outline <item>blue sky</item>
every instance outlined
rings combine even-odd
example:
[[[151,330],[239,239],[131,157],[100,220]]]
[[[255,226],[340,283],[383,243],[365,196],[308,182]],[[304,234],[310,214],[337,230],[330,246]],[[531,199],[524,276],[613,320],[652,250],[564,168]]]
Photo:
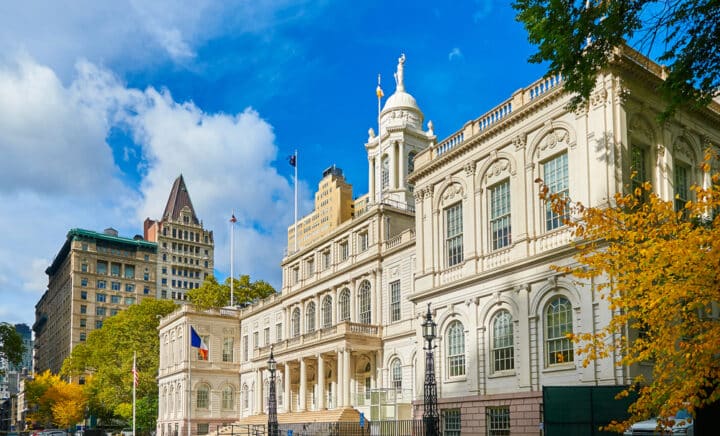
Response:
[[[216,234],[216,267],[221,277],[229,272],[229,216],[233,208],[239,220],[235,233],[235,270],[280,285],[280,263],[293,210],[291,168],[285,158],[298,148],[302,214],[310,212],[313,192],[324,168],[335,164],[343,169],[357,196],[367,192],[367,163],[364,147],[369,127],[375,127],[377,114],[376,79],[381,73],[386,97],[394,91],[393,75],[399,54],[406,53],[405,82],[440,139],[448,136],[542,75],[545,67],[526,63],[532,49],[508,2],[486,0],[445,2],[237,1],[76,1],[13,1],[0,3],[0,228],[4,229],[0,245],[0,321],[33,323],[34,306],[48,285],[44,272],[63,243],[68,230],[76,227],[99,231],[111,225],[127,237],[142,232],[142,220],[161,216],[173,179],[183,172],[199,218]]]

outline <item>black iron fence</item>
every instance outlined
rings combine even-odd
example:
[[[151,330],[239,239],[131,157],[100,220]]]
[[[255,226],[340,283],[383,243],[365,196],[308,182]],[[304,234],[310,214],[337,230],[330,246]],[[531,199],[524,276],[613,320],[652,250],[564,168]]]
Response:
[[[423,420],[418,420],[375,421],[371,422],[367,421],[361,426],[359,422],[317,422],[305,423],[279,424],[279,436],[424,436]],[[230,425],[230,426],[218,428],[218,436],[267,436],[267,431],[266,425]]]

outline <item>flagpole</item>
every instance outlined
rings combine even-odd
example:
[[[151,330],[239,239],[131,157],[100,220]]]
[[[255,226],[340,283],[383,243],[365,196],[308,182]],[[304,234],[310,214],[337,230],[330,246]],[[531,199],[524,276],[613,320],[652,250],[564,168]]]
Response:
[[[191,436],[191,415],[192,405],[191,372],[191,361],[190,354],[192,350],[191,342],[192,340],[190,331],[191,327],[188,322],[187,327],[187,336],[189,341],[188,346],[189,344],[187,356],[188,362],[188,394],[187,401],[188,405],[187,422],[187,436]]]
[[[234,213],[234,209],[233,208],[232,217],[230,221],[231,225],[231,230],[230,235],[231,233],[230,250],[230,267],[231,285],[230,306],[234,308],[234,247],[234,227],[236,220]]]
[[[381,74],[378,74],[378,85],[376,90],[376,94],[378,99],[378,113],[377,117],[378,129],[378,151],[381,157],[379,162],[380,166],[380,180],[379,199],[378,203],[382,204],[383,191],[382,180],[382,159],[381,140],[382,136],[381,127],[381,100],[384,94],[381,87]],[[374,169],[375,174],[374,177],[377,178],[377,170],[377,166]],[[377,179],[376,180],[375,184],[374,189],[377,189]]]
[[[134,351],[133,358],[133,380],[132,403],[133,424],[132,428],[133,436],[137,435],[136,434],[136,392],[137,378],[136,355],[136,351]]]
[[[298,232],[297,228],[298,216],[298,159],[298,153],[296,148],[294,155],[295,157],[295,163],[294,168],[295,172],[294,183],[294,252],[297,252],[298,248]]]

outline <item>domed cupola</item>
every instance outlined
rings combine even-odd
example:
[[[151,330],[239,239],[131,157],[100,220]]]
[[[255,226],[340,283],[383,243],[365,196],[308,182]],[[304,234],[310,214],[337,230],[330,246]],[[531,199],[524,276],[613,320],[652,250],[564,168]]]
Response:
[[[409,126],[421,130],[424,117],[414,97],[405,91],[404,78],[404,70],[405,56],[403,53],[398,60],[397,72],[395,74],[396,90],[386,101],[380,115],[380,128],[383,130],[389,127],[404,126]]]

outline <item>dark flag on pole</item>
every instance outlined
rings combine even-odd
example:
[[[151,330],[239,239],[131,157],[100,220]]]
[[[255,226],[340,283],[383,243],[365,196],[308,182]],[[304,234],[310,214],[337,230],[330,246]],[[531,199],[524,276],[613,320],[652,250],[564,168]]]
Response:
[[[237,220],[233,212],[231,219],[230,220],[231,223],[236,223],[237,221]]]
[[[288,155],[288,160],[289,164],[293,167],[296,167],[296,155],[294,154],[289,156]]]

